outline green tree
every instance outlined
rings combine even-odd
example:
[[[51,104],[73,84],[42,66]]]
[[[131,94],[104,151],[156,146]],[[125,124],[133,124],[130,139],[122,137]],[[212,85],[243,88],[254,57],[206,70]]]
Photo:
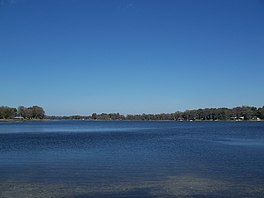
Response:
[[[32,108],[31,106],[32,113],[31,111],[32,115],[32,118],[39,119],[43,119],[45,115],[45,112],[42,107],[37,106],[33,106]]]
[[[0,119],[8,119],[12,118],[16,116],[17,110],[16,108],[4,107],[0,107]]]
[[[263,107],[258,109],[257,112],[257,117],[261,119],[264,119],[264,105]]]

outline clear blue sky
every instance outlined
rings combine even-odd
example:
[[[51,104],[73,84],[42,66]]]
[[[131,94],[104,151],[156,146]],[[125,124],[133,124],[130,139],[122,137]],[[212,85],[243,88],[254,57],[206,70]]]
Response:
[[[172,112],[189,109],[209,107],[231,107],[243,105],[264,106],[264,0],[258,0],[77,0],[0,0],[0,105],[16,107],[20,105],[28,106],[35,105],[43,106],[49,115],[91,114],[92,112],[149,113]]]

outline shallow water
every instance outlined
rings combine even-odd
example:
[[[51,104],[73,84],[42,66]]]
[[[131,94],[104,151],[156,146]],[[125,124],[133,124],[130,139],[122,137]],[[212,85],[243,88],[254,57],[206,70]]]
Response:
[[[159,122],[115,121],[48,121],[46,122],[34,122],[0,123],[0,197],[72,197],[76,198],[87,197],[219,197],[264,197],[264,122]]]

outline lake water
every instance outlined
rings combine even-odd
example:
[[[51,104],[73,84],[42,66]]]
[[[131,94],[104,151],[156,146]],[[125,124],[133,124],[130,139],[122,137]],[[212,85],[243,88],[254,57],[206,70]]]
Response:
[[[154,198],[192,197],[264,197],[264,122],[175,122],[115,121],[45,121],[37,122],[0,123],[0,198],[11,198],[15,197],[22,198],[35,197],[74,198],[95,197],[102,198],[111,197],[115,198],[136,197]]]

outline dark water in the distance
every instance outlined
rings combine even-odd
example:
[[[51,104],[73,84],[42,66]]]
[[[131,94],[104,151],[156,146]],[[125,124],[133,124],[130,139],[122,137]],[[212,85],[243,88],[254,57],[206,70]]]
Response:
[[[34,122],[0,123],[0,198],[13,197],[71,197],[75,198],[92,197],[104,198],[109,197],[229,197],[264,197],[264,122],[156,122],[112,121],[49,121],[45,122]]]

